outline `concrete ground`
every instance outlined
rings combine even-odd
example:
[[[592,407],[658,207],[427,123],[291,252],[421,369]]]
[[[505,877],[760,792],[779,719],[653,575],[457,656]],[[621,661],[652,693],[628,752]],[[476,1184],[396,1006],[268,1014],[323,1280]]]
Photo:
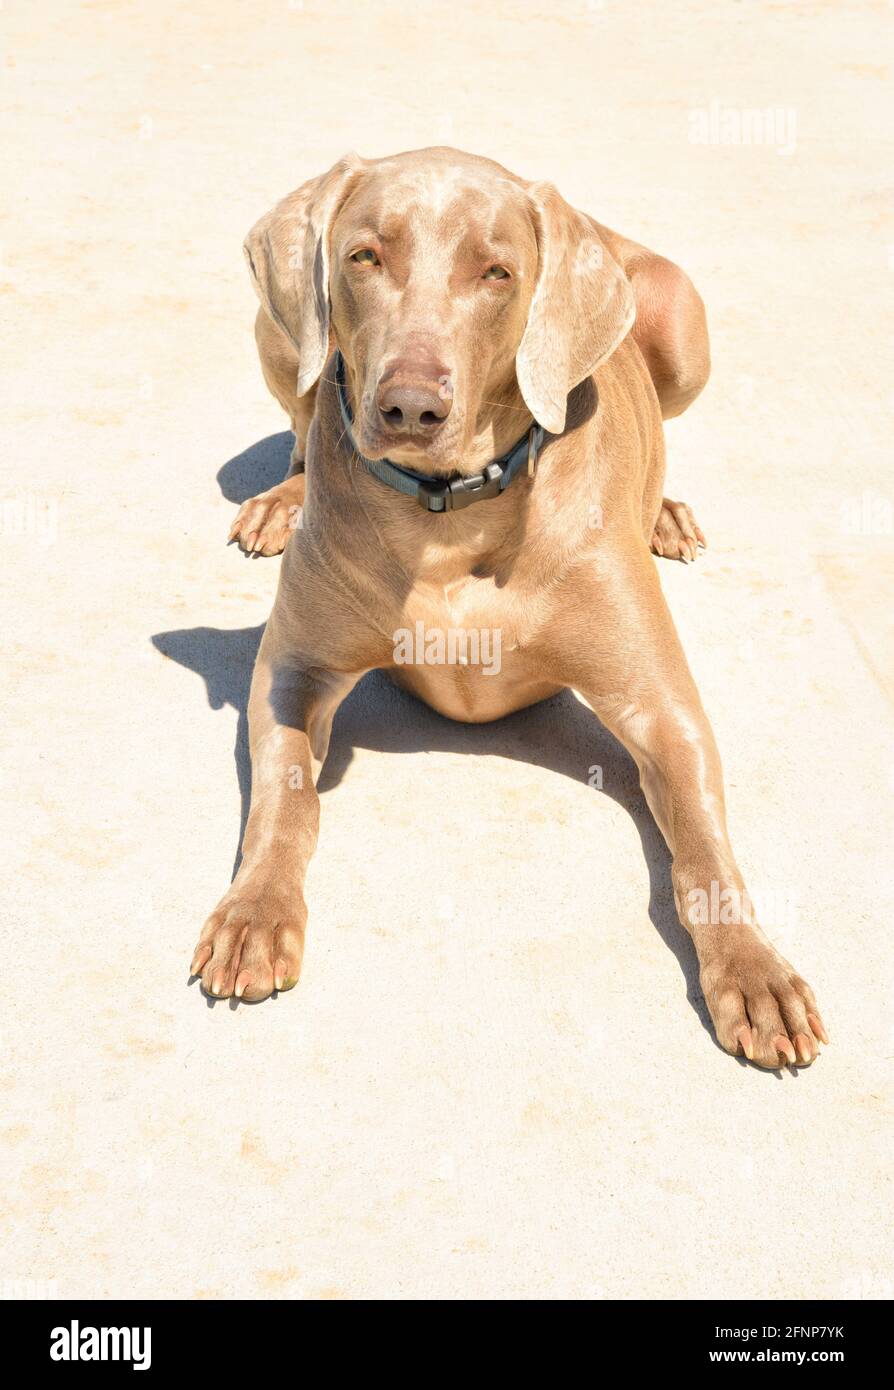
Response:
[[[0,235],[8,435],[3,457],[5,1000],[2,1021],[3,1282],[75,1297],[545,1298],[891,1296],[891,799],[894,783],[889,341],[894,255],[884,171],[890,156],[890,6],[879,3],[470,3],[46,3],[2,6],[5,198]],[[275,588],[279,561],[248,561],[223,542],[236,504],[284,470],[290,437],[261,380],[251,331],[255,305],[239,246],[248,226],[276,199],[352,147],[369,156],[438,142],[489,154],[685,265],[709,305],[715,372],[702,400],[669,428],[669,493],[692,502],[711,546],[694,568],[661,562],[660,573],[725,756],[732,835],[748,881],[770,901],[769,932],[816,988],[833,1043],[810,1072],[764,1074],[722,1054],[707,1028],[689,947],[670,906],[667,858],[626,759],[570,695],[486,729],[454,727],[372,677],[341,711],[326,779],[304,975],[297,991],[260,1006],[210,1005],[185,973],[199,927],[229,881],[241,813],[235,749],[254,649]],[[758,143],[732,142],[749,109],[777,112]]]

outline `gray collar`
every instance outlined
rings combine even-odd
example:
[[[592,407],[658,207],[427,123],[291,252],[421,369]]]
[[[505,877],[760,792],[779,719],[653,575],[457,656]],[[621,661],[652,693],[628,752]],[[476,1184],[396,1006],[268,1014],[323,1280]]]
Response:
[[[462,509],[477,501],[497,497],[505,490],[526,463],[529,476],[533,475],[534,467],[545,436],[542,427],[536,424],[505,454],[489,464],[483,473],[467,476],[458,475],[448,479],[437,479],[398,465],[387,459],[371,460],[362,455],[356,447],[352,430],[353,421],[347,393],[344,359],[338,350],[335,359],[335,375],[339,405],[344,426],[352,447],[367,470],[380,481],[395,490],[414,499],[425,511],[439,513]]]

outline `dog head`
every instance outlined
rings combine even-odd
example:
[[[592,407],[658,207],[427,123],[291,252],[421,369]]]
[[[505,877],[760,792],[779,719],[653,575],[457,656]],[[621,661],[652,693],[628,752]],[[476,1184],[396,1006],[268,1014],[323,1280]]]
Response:
[[[294,344],[299,360],[297,394],[304,394],[318,379],[334,343],[346,359],[357,447],[370,458],[388,457],[421,470],[440,471],[458,467],[473,438],[516,402],[514,419],[519,422],[518,392],[533,418],[554,435],[564,430],[567,394],[611,354],[633,323],[634,303],[631,287],[588,220],[568,205],[551,184],[528,184],[489,160],[439,148],[368,161],[350,155],[285,199],[255,225],[244,244],[250,270],[264,308]]]

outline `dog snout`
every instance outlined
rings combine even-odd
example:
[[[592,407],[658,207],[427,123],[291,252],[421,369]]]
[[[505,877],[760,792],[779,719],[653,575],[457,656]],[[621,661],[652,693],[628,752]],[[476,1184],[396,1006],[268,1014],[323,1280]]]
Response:
[[[412,368],[397,362],[383,374],[377,390],[376,403],[383,423],[391,432],[431,433],[447,419],[453,403],[453,389],[450,373],[438,364],[420,371],[418,365]]]

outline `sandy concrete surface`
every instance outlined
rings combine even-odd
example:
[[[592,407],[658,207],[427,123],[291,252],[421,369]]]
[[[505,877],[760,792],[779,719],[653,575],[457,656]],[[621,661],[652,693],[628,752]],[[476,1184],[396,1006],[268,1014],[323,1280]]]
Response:
[[[18,3],[2,5],[4,198],[0,236],[6,431],[3,467],[5,977],[2,1029],[3,1279],[75,1297],[885,1297],[894,1291],[890,1249],[892,648],[888,621],[892,573],[889,325],[894,274],[889,198],[891,7],[881,3],[655,3],[455,4]],[[372,677],[342,708],[324,781],[323,832],[310,879],[311,929],[300,988],[260,1007],[212,1005],[186,979],[197,930],[229,881],[241,813],[236,748],[253,653],[274,592],[279,561],[248,561],[223,541],[236,504],[283,472],[290,439],[259,374],[241,237],[274,200],[351,148],[369,156],[436,142],[489,154],[685,265],[709,305],[715,371],[703,399],[669,429],[669,493],[692,502],[711,546],[693,569],[662,562],[659,570],[725,757],[733,841],[749,882],[776,903],[769,932],[815,987],[834,1042],[812,1071],[773,1076],[727,1058],[708,1032],[688,940],[674,921],[666,857],[628,760],[570,695],[486,729],[454,727]],[[778,110],[762,143],[731,143],[738,112]]]

